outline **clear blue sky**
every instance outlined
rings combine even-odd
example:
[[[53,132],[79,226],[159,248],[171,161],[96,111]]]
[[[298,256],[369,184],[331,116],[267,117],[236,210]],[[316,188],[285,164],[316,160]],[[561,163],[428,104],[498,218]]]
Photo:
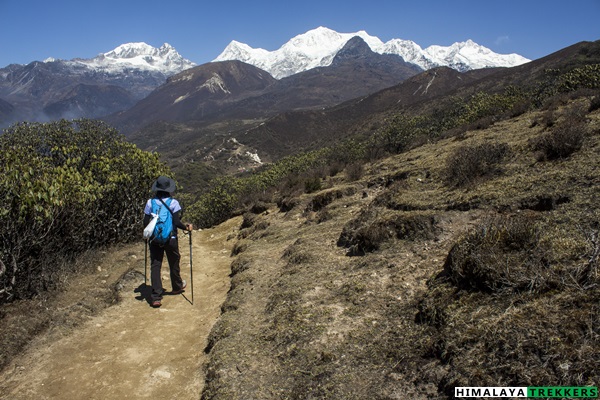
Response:
[[[395,38],[412,40],[424,48],[433,44],[446,45],[470,39],[498,53],[517,53],[531,59],[539,58],[580,41],[600,40],[600,0],[551,0],[543,1],[521,0],[442,0],[420,1],[337,0],[267,1],[129,0],[0,0],[0,68],[12,63],[23,64],[52,57],[63,59],[90,58],[128,42],[143,42],[156,47],[168,42],[184,57],[198,64],[209,62],[218,56],[232,39],[253,46],[275,51],[292,37],[322,25],[344,34],[362,30],[385,41]]]

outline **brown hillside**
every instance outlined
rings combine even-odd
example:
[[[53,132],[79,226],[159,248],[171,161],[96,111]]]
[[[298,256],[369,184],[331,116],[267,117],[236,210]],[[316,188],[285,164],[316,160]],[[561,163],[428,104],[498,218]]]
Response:
[[[113,116],[106,118],[110,123],[118,127],[126,134],[131,133],[152,122],[163,121],[175,122],[208,119],[231,102],[238,101],[248,96],[254,95],[274,83],[275,79],[265,72],[253,66],[237,61],[228,61],[206,64],[190,69],[169,78],[167,82],[130,109]]]
[[[322,182],[326,189],[298,197],[284,213],[274,206],[259,214],[246,214],[233,254],[231,289],[208,343],[209,365],[203,399],[257,398],[406,399],[451,399],[454,386],[597,386],[600,382],[600,327],[598,309],[600,294],[598,275],[600,220],[600,111],[588,112],[589,100],[580,100],[556,111],[558,125],[552,130],[536,122],[544,118],[544,112],[533,112],[474,131],[426,145],[368,166],[363,177],[353,182],[343,173]],[[578,126],[571,134],[583,139],[570,155],[554,159],[544,157],[541,145],[567,125]],[[461,166],[478,166],[473,172],[453,167],[458,160]],[[574,125],[573,115],[584,113],[584,122]],[[456,176],[471,177],[467,180],[453,181]]]

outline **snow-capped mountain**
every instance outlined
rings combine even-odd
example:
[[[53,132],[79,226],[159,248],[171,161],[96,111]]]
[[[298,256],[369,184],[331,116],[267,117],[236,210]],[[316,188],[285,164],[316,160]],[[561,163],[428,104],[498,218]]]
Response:
[[[0,119],[0,125],[5,125],[13,121],[22,120],[36,121],[63,118],[98,117],[126,109],[164,83],[171,76],[195,66],[193,62],[183,58],[173,47],[166,43],[158,49],[144,43],[130,43],[119,46],[113,50],[90,59],[61,60],[52,58],[47,59],[43,62],[35,61],[27,65],[12,64],[5,68],[0,68],[0,98],[12,106],[12,111]]]
[[[531,61],[517,54],[511,54],[503,55],[495,53],[489,49],[476,43],[471,40],[465,42],[459,42],[447,47],[432,45],[425,49],[426,58],[432,62],[433,66],[438,66],[445,65],[460,71],[493,67],[511,67],[523,64]]]
[[[182,57],[172,46],[167,43],[163,44],[159,49],[142,42],[124,44],[119,46],[113,50],[106,53],[102,53],[91,59],[76,59],[64,62],[68,64],[82,65],[91,69],[100,70],[109,73],[121,73],[125,70],[137,69],[143,71],[149,71],[162,73],[166,76],[170,76],[192,67],[196,66],[196,64]],[[44,62],[55,62],[58,60],[53,59],[49,59]]]
[[[447,66],[460,71],[491,67],[511,67],[531,61],[517,54],[504,55],[495,53],[471,40],[455,43],[448,47],[433,45],[423,49],[417,44],[409,40],[393,39],[384,43],[378,38],[361,31],[354,33],[340,33],[324,27],[319,27],[293,38],[276,51],[269,51],[262,49],[255,49],[243,43],[232,41],[214,61],[237,60],[251,64],[269,72],[278,79],[317,67],[329,66],[337,53],[351,37],[360,36],[374,52],[381,54],[394,54],[402,57],[405,61],[416,65],[424,69],[429,69],[440,66]]]
[[[369,35],[363,31],[347,34],[340,33],[321,27],[293,38],[277,50],[269,52],[263,49],[255,49],[245,44],[233,40],[214,61],[239,60],[265,70],[278,79],[289,76],[317,67],[330,65],[337,52],[342,49],[348,40],[355,36],[361,37],[372,49],[383,43],[377,38]]]

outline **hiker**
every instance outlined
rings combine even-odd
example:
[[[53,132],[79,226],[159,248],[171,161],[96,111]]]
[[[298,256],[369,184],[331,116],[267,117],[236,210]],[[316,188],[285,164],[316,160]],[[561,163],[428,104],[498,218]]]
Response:
[[[171,294],[179,294],[183,292],[186,287],[186,281],[181,279],[180,270],[180,256],[177,235],[177,228],[189,231],[193,229],[192,223],[183,224],[181,221],[181,215],[182,209],[178,201],[172,197],[172,193],[175,191],[176,187],[174,180],[164,176],[160,176],[152,186],[152,191],[155,192],[155,197],[147,201],[144,211],[144,227],[152,220],[152,213],[157,214],[160,207],[167,208],[171,217],[172,225],[167,228],[168,230],[164,244],[157,238],[152,238],[149,243],[151,266],[151,283],[152,287],[151,300],[151,306],[160,308],[162,297],[165,292],[163,288],[161,276],[161,268],[164,255],[166,253],[169,265],[172,290]]]

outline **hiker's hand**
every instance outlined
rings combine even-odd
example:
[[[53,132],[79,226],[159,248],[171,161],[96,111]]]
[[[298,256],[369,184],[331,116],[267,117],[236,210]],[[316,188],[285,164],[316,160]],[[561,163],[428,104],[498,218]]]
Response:
[[[188,231],[192,231],[193,229],[193,225],[191,224],[186,224],[186,228]]]

